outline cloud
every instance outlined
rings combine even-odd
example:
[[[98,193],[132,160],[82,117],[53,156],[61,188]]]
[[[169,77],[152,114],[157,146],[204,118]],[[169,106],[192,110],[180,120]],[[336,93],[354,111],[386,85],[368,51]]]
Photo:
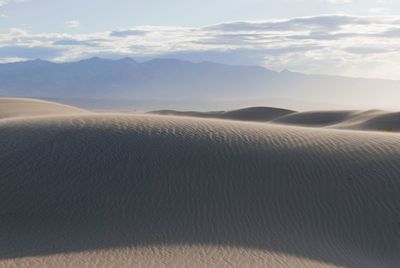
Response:
[[[7,5],[9,2],[9,0],[0,0],[0,7],[3,6]]]
[[[62,51],[55,48],[49,47],[35,47],[13,46],[6,46],[4,47],[0,47],[0,58],[12,58],[35,59],[51,59],[58,56],[62,53]]]
[[[368,9],[368,12],[374,14],[380,14],[389,13],[390,11],[390,9],[385,7],[374,7],[376,8],[372,8]]]
[[[0,33],[0,50],[4,48],[0,58],[32,58],[43,57],[57,61],[68,61],[82,59],[93,55],[107,57],[129,56],[140,59],[146,59],[154,57],[172,57],[197,61],[203,60],[234,64],[253,64],[262,65],[275,70],[288,69],[304,72],[394,78],[400,78],[400,17],[392,16],[371,16],[365,17],[345,15],[323,15],[308,17],[300,17],[283,20],[261,21],[246,21],[230,22],[200,27],[184,27],[142,26],[121,30],[83,34],[59,33],[32,33],[28,30],[15,28]],[[366,70],[366,66],[375,66]],[[13,46],[16,50],[12,51]]]
[[[328,3],[337,4],[344,4],[351,3],[354,1],[350,0],[327,0]]]
[[[207,27],[208,29],[228,32],[249,31],[269,31],[273,32],[282,31],[291,31],[316,29],[323,30],[335,30],[344,25],[367,25],[374,22],[373,18],[349,16],[347,15],[327,15],[323,16],[305,17],[284,20],[271,21],[261,22],[232,22],[215,25]]]
[[[393,28],[386,31],[382,33],[381,34],[382,37],[389,37],[396,38],[400,38],[400,28],[396,28],[398,27],[394,28]]]
[[[95,40],[85,40],[67,39],[61,39],[53,42],[54,45],[61,46],[90,46],[94,47],[97,46]]]
[[[76,20],[69,20],[71,21],[66,21],[65,23],[68,28],[76,28],[80,27],[80,21]]]
[[[10,4],[12,2],[26,2],[31,0],[0,0],[0,7]]]
[[[122,31],[112,31],[110,34],[110,36],[117,37],[121,37],[138,36],[142,36],[146,35],[146,31],[138,30],[124,30]]]
[[[380,48],[376,47],[362,46],[352,46],[354,47],[350,47],[344,48],[344,52],[345,51],[356,54],[373,54],[386,53],[393,52],[393,49],[389,48],[382,47]]]

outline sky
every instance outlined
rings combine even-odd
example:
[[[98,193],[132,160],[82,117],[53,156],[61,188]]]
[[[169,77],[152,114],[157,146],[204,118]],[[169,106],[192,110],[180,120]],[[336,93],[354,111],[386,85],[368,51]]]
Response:
[[[93,57],[116,58],[131,57],[139,61],[155,58],[174,58],[193,61],[211,61],[229,64],[248,65],[260,65],[273,70],[280,71],[286,69],[305,73],[393,79],[400,79],[400,0],[394,0],[197,0],[44,0],[0,0],[0,59],[1,63],[38,59],[60,62],[72,61]]]

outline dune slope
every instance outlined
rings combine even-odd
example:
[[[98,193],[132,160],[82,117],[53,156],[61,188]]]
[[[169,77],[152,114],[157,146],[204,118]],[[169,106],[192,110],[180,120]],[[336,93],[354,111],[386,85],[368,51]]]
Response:
[[[35,116],[44,116],[61,114],[62,115],[66,114],[89,113],[88,111],[74,107],[57,103],[34,99],[12,98],[0,98],[0,119],[20,117]]]
[[[355,111],[312,111],[308,112],[302,112],[294,113],[274,119],[274,122],[279,123],[296,125],[307,126],[322,127],[334,125],[345,121],[350,119],[354,112]]]
[[[376,110],[370,110],[368,111],[320,111],[302,112],[294,113],[274,119],[273,122],[283,124],[316,127],[326,127],[344,129],[367,130],[395,132],[400,131],[400,112],[391,112]]]
[[[72,267],[73,263],[83,267],[105,266],[111,261],[119,266],[145,265],[168,266],[230,267],[234,266],[315,267],[341,266],[350,267],[398,267],[400,263],[400,135],[391,134],[288,127],[262,123],[244,123],[231,121],[146,115],[108,115],[75,115],[7,120],[0,120],[0,216],[0,266]]]

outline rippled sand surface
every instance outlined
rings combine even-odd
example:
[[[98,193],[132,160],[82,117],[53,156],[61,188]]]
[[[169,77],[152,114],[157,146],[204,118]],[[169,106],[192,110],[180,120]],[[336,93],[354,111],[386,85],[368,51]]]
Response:
[[[0,119],[0,267],[276,267],[400,267],[400,135],[396,134],[288,126],[264,123],[255,123],[149,115],[97,114],[84,113],[8,119]]]

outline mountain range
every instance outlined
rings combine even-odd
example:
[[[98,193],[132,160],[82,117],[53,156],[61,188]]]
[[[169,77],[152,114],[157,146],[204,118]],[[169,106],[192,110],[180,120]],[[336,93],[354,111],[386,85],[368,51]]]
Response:
[[[144,100],[161,102],[166,101],[197,101],[224,102],[229,101],[245,105],[252,100],[260,100],[285,99],[299,102],[324,103],[347,106],[354,105],[358,107],[381,108],[396,108],[400,99],[400,81],[392,80],[355,78],[319,75],[308,75],[289,71],[275,72],[259,66],[234,66],[208,62],[196,63],[172,59],[156,59],[140,63],[130,58],[116,60],[96,58],[92,58],[75,62],[57,63],[40,60],[12,63],[0,64],[0,96],[15,97],[27,97],[68,100],[72,99],[137,101]]]

